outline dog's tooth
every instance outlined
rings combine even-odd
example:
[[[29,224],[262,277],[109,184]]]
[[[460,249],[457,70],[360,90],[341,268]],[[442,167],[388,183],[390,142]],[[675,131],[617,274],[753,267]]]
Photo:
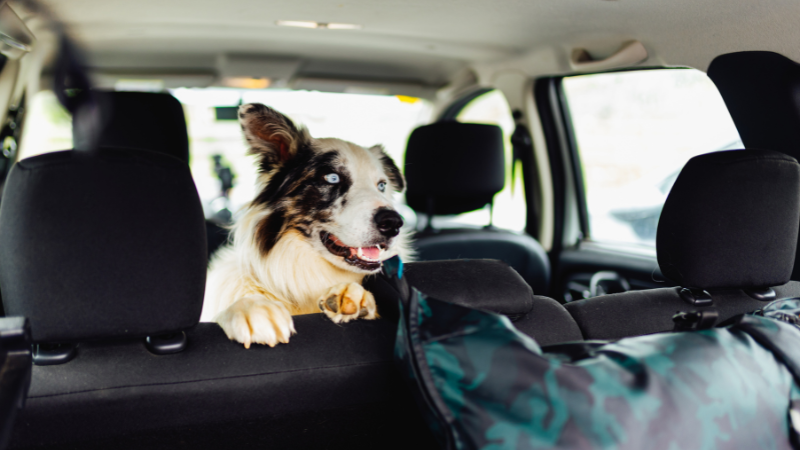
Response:
[[[357,251],[357,254],[360,259],[364,259],[363,251],[362,247],[359,247]]]

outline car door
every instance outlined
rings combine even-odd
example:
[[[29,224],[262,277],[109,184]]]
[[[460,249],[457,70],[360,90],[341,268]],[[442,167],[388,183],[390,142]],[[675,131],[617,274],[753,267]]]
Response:
[[[652,69],[537,79],[534,91],[552,170],[554,201],[554,239],[550,251],[554,277],[551,296],[565,302],[621,291],[674,286],[660,272],[656,258],[655,239],[660,211],[672,185],[685,162],[693,156],[714,151],[742,148],[741,140],[719,93],[705,73],[694,69]]]

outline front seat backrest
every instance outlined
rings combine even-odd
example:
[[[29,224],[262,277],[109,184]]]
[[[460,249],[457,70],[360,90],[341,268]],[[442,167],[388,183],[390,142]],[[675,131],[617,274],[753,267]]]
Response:
[[[164,154],[139,150],[100,149],[96,152],[68,151],[45,154],[20,161],[10,173],[0,206],[0,282],[6,314],[24,316],[30,319],[33,342],[62,343],[113,337],[140,337],[158,335],[191,328],[198,322],[203,300],[207,260],[206,242],[202,208],[187,164]]]
[[[93,97],[98,104],[99,114],[102,118],[102,129],[98,137],[93,134],[95,130],[87,128],[77,121],[73,121],[73,139],[75,148],[81,150],[90,150],[91,143],[101,148],[118,148],[154,151],[167,154],[189,163],[189,143],[185,116],[181,103],[169,93],[156,93],[95,90]],[[210,255],[228,240],[228,230],[211,221],[206,221],[208,253]]]
[[[578,323],[586,339],[613,339],[672,330],[672,316],[681,311],[716,310],[720,322],[736,315],[761,309],[769,299],[800,295],[797,282],[788,283],[792,274],[800,224],[800,166],[795,159],[779,152],[763,150],[734,150],[706,154],[692,158],[681,171],[666,201],[659,220],[656,243],[659,267],[664,275],[681,287],[633,291],[572,302],[565,305]],[[710,305],[703,291],[710,295]]]
[[[496,259],[504,261],[517,271],[537,294],[546,294],[549,288],[550,264],[546,254],[539,243],[529,236],[491,227],[481,229],[465,228],[433,230],[431,216],[460,214],[485,207],[504,186],[506,170],[503,133],[499,126],[453,122],[440,122],[417,128],[409,138],[405,163],[407,187],[406,199],[409,206],[416,211],[426,215],[428,227],[415,236],[415,247],[421,260],[473,259]]]

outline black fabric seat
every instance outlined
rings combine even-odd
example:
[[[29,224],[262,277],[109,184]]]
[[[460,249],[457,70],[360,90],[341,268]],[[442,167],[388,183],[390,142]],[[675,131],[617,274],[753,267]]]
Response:
[[[708,75],[718,89],[734,122],[744,144],[748,148],[761,148],[779,151],[795,158],[800,158],[800,100],[796,94],[800,89],[800,64],[780,54],[767,51],[746,51],[721,55],[714,59],[708,69]],[[800,280],[800,252],[797,252],[792,280]]]
[[[530,236],[492,227],[481,228],[432,229],[430,220],[435,215],[453,215],[480,209],[491,203],[495,194],[501,191],[505,183],[505,161],[502,130],[495,125],[470,124],[454,122],[441,122],[417,128],[410,136],[406,153],[405,172],[407,183],[407,204],[416,211],[426,215],[429,226],[415,236],[414,246],[420,260],[477,259],[484,258],[504,261],[517,271],[533,289],[534,293],[546,295],[549,289],[550,273],[549,259],[540,244]]]
[[[145,337],[189,329],[197,323],[202,305],[207,261],[207,254],[202,209],[187,164],[168,155],[140,150],[103,149],[96,152],[62,151],[21,160],[10,172],[0,205],[0,283],[3,287],[3,303],[6,315],[27,317],[31,323],[33,342],[60,343],[112,337]]]
[[[140,340],[83,343],[78,358],[61,366],[36,367],[27,407],[15,428],[14,443],[21,446],[38,445],[47,446],[62,442],[80,442],[82,448],[149,448],[174,448],[177,442],[193,448],[372,448],[436,448],[392,358],[397,329],[391,301],[392,289],[381,277],[373,277],[366,286],[376,294],[383,320],[359,321],[338,327],[319,314],[294,317],[297,333],[288,344],[275,347],[255,346],[249,350],[230,342],[216,324],[201,323],[187,333],[190,345],[184,352],[165,356],[150,355]],[[580,339],[580,332],[565,310],[552,299],[531,297],[520,277],[501,263],[454,261],[450,268],[435,262],[408,264],[406,275],[413,284],[441,290],[435,294],[462,304],[473,304],[472,297],[484,301],[476,306],[505,302],[503,306],[521,326],[531,330],[542,345]],[[474,269],[459,279],[449,278],[450,282],[461,286],[473,279],[473,284],[454,290],[430,281],[429,274],[463,273],[466,265]],[[481,294],[492,292],[496,297],[473,296],[478,274],[498,280],[497,286],[484,285]]]
[[[175,157],[188,164],[190,159],[189,142],[183,108],[179,101],[168,93],[122,92],[97,90],[92,93],[98,104],[99,114],[103,119],[99,136],[95,136],[95,130],[82,127],[78,121],[73,121],[73,140],[75,149],[82,150],[89,149],[92,145],[103,148],[135,149],[159,152]],[[209,256],[227,242],[229,231],[212,221],[206,221],[207,248]]]
[[[173,157],[151,151],[102,148],[94,152],[68,151],[43,155],[21,161],[10,174],[0,207],[0,281],[4,288],[4,305],[9,313],[29,316],[36,344],[77,343],[77,356],[61,365],[34,365],[28,400],[15,425],[10,448],[267,448],[374,448],[377,442],[407,448],[437,448],[393,362],[397,312],[396,293],[382,276],[369,277],[365,285],[375,294],[382,319],[338,325],[317,314],[295,317],[297,333],[288,344],[275,347],[256,346],[248,350],[230,341],[216,323],[199,323],[207,259],[202,211],[187,165]],[[581,339],[580,330],[564,308],[551,299],[536,297],[518,274],[497,260],[408,263],[406,274],[411,283],[444,300],[490,309],[507,315],[521,328],[545,344]],[[153,354],[146,345],[147,337],[177,335],[186,333],[186,348],[174,354]]]
[[[577,321],[585,339],[613,339],[673,330],[672,316],[681,311],[717,311],[720,323],[735,315],[759,310],[770,299],[800,296],[800,283],[789,281],[794,265],[800,221],[800,166],[795,159],[781,153],[763,150],[736,150],[702,155],[691,159],[680,173],[664,205],[657,229],[657,251],[659,266],[664,275],[681,287],[626,292],[567,303],[565,307]],[[699,298],[703,289],[710,295],[712,304],[706,305],[690,303],[691,298]],[[768,296],[770,288],[776,293]]]

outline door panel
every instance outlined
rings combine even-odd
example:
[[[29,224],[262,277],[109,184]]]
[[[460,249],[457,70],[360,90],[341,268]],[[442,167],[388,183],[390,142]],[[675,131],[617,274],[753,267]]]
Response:
[[[611,280],[607,277],[601,277],[608,281],[600,281],[604,293],[609,294],[629,290],[651,289],[676,286],[665,278],[658,267],[655,257],[630,254],[587,244],[577,248],[573,248],[566,250],[561,253],[558,266],[555,271],[554,289],[550,291],[557,300],[564,302],[572,301],[590,297],[592,277],[605,272],[610,272],[618,275],[622,281]]]

